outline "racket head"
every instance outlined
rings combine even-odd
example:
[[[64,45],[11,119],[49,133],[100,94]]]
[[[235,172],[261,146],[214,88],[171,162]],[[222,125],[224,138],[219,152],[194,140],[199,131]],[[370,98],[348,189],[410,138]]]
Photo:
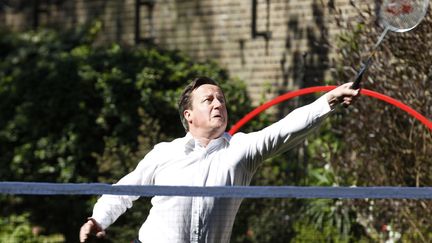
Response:
[[[417,26],[422,20],[425,16],[427,12],[429,4],[429,0],[382,0],[382,5],[381,3],[379,14],[380,21],[384,28],[388,28],[390,30],[394,32],[405,32],[411,30]]]

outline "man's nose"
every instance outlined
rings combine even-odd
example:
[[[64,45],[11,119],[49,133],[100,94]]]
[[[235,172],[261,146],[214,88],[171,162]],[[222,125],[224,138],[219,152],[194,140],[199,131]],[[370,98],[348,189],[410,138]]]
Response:
[[[214,107],[221,107],[223,104],[224,103],[220,100],[216,98],[213,100],[213,103]]]

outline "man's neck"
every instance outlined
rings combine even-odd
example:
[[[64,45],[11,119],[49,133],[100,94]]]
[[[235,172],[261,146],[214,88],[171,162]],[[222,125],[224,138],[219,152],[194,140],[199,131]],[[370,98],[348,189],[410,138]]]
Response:
[[[222,136],[223,134],[224,133],[218,134],[213,134],[215,135],[209,134],[199,134],[192,132],[194,131],[189,131],[194,139],[195,139],[199,142],[201,146],[206,147],[212,141],[210,140],[216,139]]]
[[[207,146],[210,142],[212,139],[206,138],[196,138],[194,139],[198,140],[199,144],[203,147],[207,147]]]

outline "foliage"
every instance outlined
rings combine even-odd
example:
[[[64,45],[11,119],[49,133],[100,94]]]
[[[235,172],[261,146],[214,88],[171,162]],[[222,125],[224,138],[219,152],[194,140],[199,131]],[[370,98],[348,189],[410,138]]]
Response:
[[[176,101],[185,84],[196,76],[206,75],[218,80],[225,90],[228,100],[231,121],[235,121],[251,108],[244,84],[238,81],[230,80],[227,73],[212,62],[199,63],[175,51],[166,51],[153,46],[128,47],[117,44],[95,45],[94,39],[101,26],[97,23],[75,31],[61,32],[42,30],[19,33],[0,31],[0,108],[2,112],[0,123],[0,174],[1,180],[18,181],[81,182],[114,182],[134,168],[137,163],[157,142],[185,135],[179,120]],[[91,211],[95,198],[83,197],[42,197],[1,197],[1,215],[30,213],[29,220],[34,224],[49,229],[47,233],[56,232],[63,233],[68,242],[76,242],[79,228]],[[125,220],[121,230],[113,226],[111,237],[125,242],[136,237],[138,226],[146,217],[148,204],[138,204]]]
[[[296,242],[369,242],[362,226],[357,223],[357,215],[355,210],[351,205],[348,200],[336,199],[305,199],[300,201],[298,209],[293,215],[293,230],[295,234],[291,241]],[[343,179],[333,169],[330,162],[336,158],[341,146],[341,142],[332,131],[332,122],[328,119],[322,126],[319,133],[307,140],[307,147],[305,153],[307,160],[303,181],[303,185],[308,186],[324,186],[328,187],[335,186],[340,186],[340,183]]]
[[[234,227],[236,237],[233,242],[285,242],[289,241],[296,242],[342,242],[361,241],[364,237],[363,227],[356,222],[356,215],[352,207],[343,200],[316,199],[312,200],[290,199],[279,199],[246,199],[242,205]],[[319,131],[312,134],[301,144],[292,150],[264,162],[254,177],[253,185],[274,186],[296,185],[301,186],[336,186],[341,179],[336,175],[329,164],[330,160],[337,156],[341,144],[332,131],[330,122],[325,122]],[[261,126],[269,125],[270,120],[263,120]],[[294,109],[298,106],[293,105],[290,109]]]
[[[331,162],[332,167],[340,178],[340,185],[375,186],[408,186],[417,187],[430,186],[432,182],[431,170],[432,166],[432,140],[431,131],[418,121],[392,106],[362,96],[353,108],[341,111],[332,119],[334,131],[343,142],[338,155]],[[403,102],[430,119],[432,112],[432,99],[430,87],[432,76],[432,53],[430,49],[430,37],[432,22],[431,11],[416,29],[406,33],[389,33],[380,48],[363,82],[363,87],[385,94]],[[358,220],[367,230],[369,237],[377,241],[400,235],[405,241],[420,242],[431,242],[432,221],[427,215],[431,214],[432,205],[430,201],[416,200],[357,200],[349,203],[356,210]],[[376,23],[374,4],[357,3],[358,19],[355,23],[339,19],[341,29],[349,30],[340,36],[338,47],[339,58],[337,59],[338,67],[334,74],[335,80],[349,80],[354,76],[352,70],[358,69],[361,61],[365,59],[382,30]],[[338,17],[342,18],[341,12]]]
[[[337,109],[319,133],[309,137],[302,146],[290,152],[266,162],[259,171],[254,181],[259,185],[310,185],[335,186],[429,186],[431,181],[430,173],[432,152],[431,133],[425,126],[394,107],[361,96],[357,103],[349,109]],[[430,242],[430,219],[424,216],[430,214],[431,202],[420,200],[332,200],[317,199],[313,200],[246,200],[241,209],[250,216],[238,215],[235,230],[241,230],[245,233],[236,242],[277,242],[290,239],[294,242],[310,241],[327,242],[380,242],[387,241]],[[430,41],[430,27],[431,15],[417,29],[404,35],[394,33],[389,35],[374,63],[364,84],[366,88],[380,92],[402,101],[429,118],[432,111],[432,98],[430,94],[431,66],[431,53],[427,46]],[[354,76],[352,70],[357,68],[368,53],[364,51],[373,46],[381,30],[374,25],[373,11],[365,4],[366,9],[358,9],[360,22],[339,19],[338,23],[351,23],[341,29],[348,30],[340,35],[337,52],[340,54],[333,80],[349,80]],[[418,46],[427,51],[418,54]],[[257,211],[262,212],[258,215],[251,216]],[[274,229],[271,234],[269,228]],[[342,11],[338,17],[342,17]]]
[[[28,213],[21,215],[11,215],[7,217],[0,218],[0,242],[11,242],[34,243],[57,243],[64,242],[64,238],[61,234],[56,234],[47,236],[41,235],[44,229],[39,226],[32,226],[28,223],[29,217]]]

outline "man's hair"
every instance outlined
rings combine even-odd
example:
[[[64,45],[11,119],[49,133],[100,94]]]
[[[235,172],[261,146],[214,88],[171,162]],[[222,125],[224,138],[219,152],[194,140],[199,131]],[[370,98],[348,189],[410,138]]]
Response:
[[[182,124],[186,131],[187,132],[189,131],[189,127],[188,122],[185,118],[183,112],[188,109],[192,109],[192,92],[202,85],[207,84],[215,85],[216,86],[220,87],[218,83],[212,79],[208,77],[203,76],[201,77],[196,78],[186,86],[181,96],[178,103],[179,113]]]

